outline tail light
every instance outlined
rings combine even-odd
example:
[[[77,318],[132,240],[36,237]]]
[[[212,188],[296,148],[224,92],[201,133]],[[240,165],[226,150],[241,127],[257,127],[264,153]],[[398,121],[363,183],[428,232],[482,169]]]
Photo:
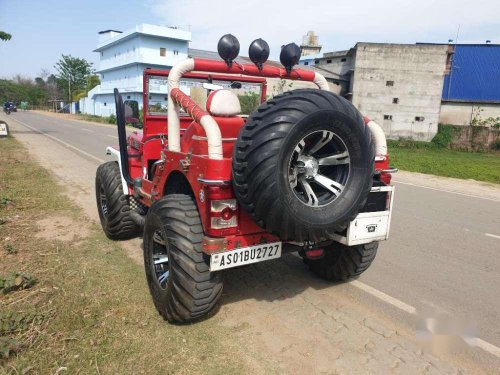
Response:
[[[222,200],[211,200],[210,203],[211,229],[221,229],[235,227],[238,225],[237,214],[237,204],[236,199],[226,199]]]
[[[380,175],[380,179],[384,184],[389,185],[391,184],[392,174],[387,172],[382,171]]]
[[[385,155],[384,157],[376,157],[375,162],[375,169],[380,175],[380,181],[387,185],[391,184],[392,177],[392,173],[393,173],[397,171],[397,169],[391,168],[389,166],[389,155]]]
[[[207,234],[211,236],[225,236],[231,234],[236,234],[238,229],[238,206],[237,201],[234,197],[233,192],[230,186],[226,187],[222,186],[207,186],[208,219],[207,222],[208,223]]]

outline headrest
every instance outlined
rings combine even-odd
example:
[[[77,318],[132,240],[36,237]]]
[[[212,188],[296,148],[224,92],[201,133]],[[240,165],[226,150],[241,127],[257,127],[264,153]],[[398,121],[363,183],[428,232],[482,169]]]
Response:
[[[239,100],[236,94],[229,90],[224,89],[220,89],[210,93],[207,99],[206,108],[209,113],[214,116],[228,117],[235,116],[239,115],[241,112],[241,108]]]

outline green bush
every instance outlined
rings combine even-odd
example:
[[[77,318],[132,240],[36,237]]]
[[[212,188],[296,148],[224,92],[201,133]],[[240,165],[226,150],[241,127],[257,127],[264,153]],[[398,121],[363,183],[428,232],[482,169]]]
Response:
[[[438,148],[448,148],[450,145],[453,139],[453,137],[455,130],[452,125],[440,124],[438,126],[438,131],[437,133],[431,141],[432,145]]]
[[[108,123],[111,124],[115,124],[116,122],[116,116],[113,114],[111,114],[107,119]]]

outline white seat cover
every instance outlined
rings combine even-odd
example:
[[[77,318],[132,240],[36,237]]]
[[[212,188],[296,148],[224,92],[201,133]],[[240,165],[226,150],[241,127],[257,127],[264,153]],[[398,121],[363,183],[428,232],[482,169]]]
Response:
[[[241,113],[241,108],[239,100],[236,94],[229,90],[225,89],[222,89],[211,92],[207,99],[206,108],[209,113],[214,116],[227,117],[236,116]]]

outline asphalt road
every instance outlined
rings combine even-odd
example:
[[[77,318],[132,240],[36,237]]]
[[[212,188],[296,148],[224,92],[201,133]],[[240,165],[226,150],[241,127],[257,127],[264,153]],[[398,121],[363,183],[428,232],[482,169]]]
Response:
[[[405,320],[404,308],[397,308],[398,302],[416,308],[417,312],[430,310],[437,314],[442,313],[448,316],[468,319],[476,325],[479,338],[500,348],[500,199],[470,194],[458,194],[443,190],[410,185],[395,177],[396,192],[390,240],[380,245],[376,261],[358,281],[377,291],[368,294],[362,289],[346,286],[354,297],[398,319]],[[10,115],[25,124],[42,133],[63,144],[82,157],[98,164],[100,160],[107,160],[104,150],[107,145],[118,144],[116,129],[111,126],[97,125],[28,112],[19,112]],[[391,304],[390,298],[400,301]],[[382,297],[375,295],[382,291]]]

